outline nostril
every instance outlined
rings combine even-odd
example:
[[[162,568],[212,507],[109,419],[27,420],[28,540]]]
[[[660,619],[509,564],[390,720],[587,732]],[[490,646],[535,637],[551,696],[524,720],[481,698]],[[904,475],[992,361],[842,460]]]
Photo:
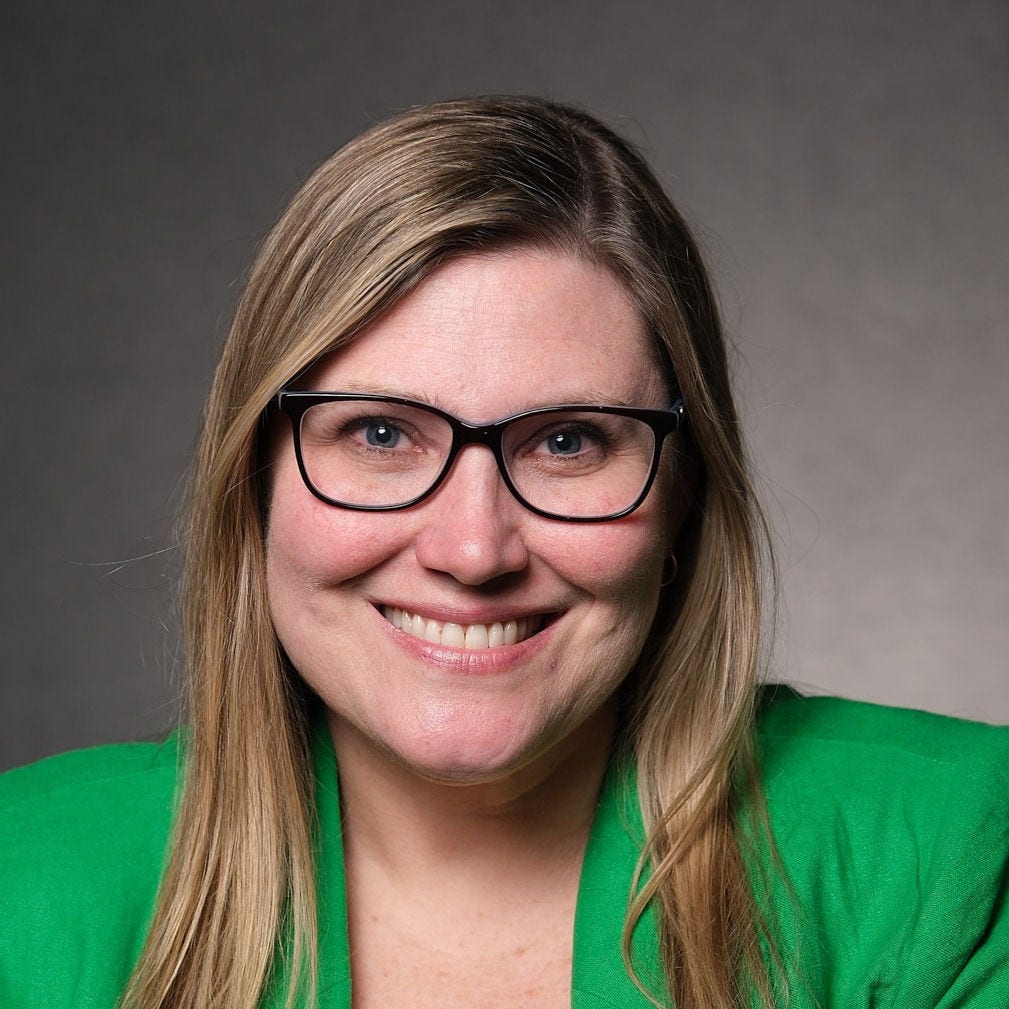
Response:
[[[445,572],[464,584],[484,584],[525,569],[529,558],[528,550],[519,532],[492,520],[473,520],[472,514],[461,511],[447,516],[445,520],[431,523],[418,532],[415,550],[418,562],[428,569]]]

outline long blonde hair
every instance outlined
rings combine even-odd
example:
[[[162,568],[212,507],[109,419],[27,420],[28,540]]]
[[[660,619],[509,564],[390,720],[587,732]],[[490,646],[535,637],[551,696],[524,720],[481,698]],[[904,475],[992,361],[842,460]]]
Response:
[[[636,755],[641,803],[650,838],[646,853],[651,869],[629,909],[626,936],[648,902],[657,906],[665,979],[678,1009],[727,1009],[749,1003],[753,989],[767,993],[760,958],[760,925],[737,841],[736,804],[740,789],[756,794],[751,734],[760,637],[763,526],[747,474],[716,303],[697,246],[638,152],[599,122],[578,110],[534,98],[490,97],[424,106],[376,126],[340,150],[311,176],[262,246],[242,296],[213,382],[191,484],[183,604],[188,683],[188,727],[183,787],[167,869],[146,943],[123,1001],[126,1009],[251,1009],[286,970],[289,1000],[314,1001],[316,921],[312,856],[312,778],[304,691],[279,650],[266,602],[261,415],[276,391],[328,351],[347,343],[446,260],[475,251],[520,244],[564,248],[611,268],[633,298],[654,339],[669,380],[681,390],[687,405],[693,490],[692,514],[677,543],[679,569],[629,687],[625,734]]]

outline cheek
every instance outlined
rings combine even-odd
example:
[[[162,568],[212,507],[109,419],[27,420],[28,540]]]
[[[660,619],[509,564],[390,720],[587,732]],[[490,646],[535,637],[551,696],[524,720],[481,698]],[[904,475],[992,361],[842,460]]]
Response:
[[[563,577],[594,596],[598,602],[614,605],[621,610],[634,609],[657,593],[663,567],[665,535],[656,521],[646,514],[634,513],[626,519],[614,523],[568,527],[573,536],[563,549],[558,544],[552,552],[552,567]]]
[[[268,578],[272,591],[283,583],[289,588],[292,582],[303,589],[330,586],[352,579],[374,567],[397,550],[402,536],[402,521],[390,520],[389,514],[358,512],[334,507],[318,500],[306,489],[295,466],[280,465],[277,469],[270,497],[266,538]]]

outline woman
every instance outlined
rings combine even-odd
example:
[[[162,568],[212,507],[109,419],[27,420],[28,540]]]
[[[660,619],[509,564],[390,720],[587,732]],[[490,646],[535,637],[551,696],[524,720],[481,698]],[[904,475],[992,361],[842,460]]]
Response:
[[[757,694],[765,533],[746,470],[715,302],[695,242],[639,155],[585,113],[531,98],[487,98],[422,107],[376,127],[340,151],[306,183],[263,246],[242,298],[214,381],[193,478],[184,608],[190,687],[187,731],[172,743],[70,755],[11,775],[2,794],[9,849],[0,991],[5,1004],[157,1007],[350,1006],[402,1006],[987,1006],[1009,1005],[1005,893],[1007,733],[987,726],[787,694]]]

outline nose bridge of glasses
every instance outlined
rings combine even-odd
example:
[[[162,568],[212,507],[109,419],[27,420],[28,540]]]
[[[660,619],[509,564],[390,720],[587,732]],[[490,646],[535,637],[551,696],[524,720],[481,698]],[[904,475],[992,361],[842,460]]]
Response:
[[[495,460],[500,475],[510,487],[510,483],[503,455],[502,442],[503,429],[508,421],[485,424],[472,424],[455,417],[447,417],[452,427],[453,441],[449,457],[446,461],[446,469],[454,468],[455,460],[463,449],[469,446],[482,446],[490,450]]]

